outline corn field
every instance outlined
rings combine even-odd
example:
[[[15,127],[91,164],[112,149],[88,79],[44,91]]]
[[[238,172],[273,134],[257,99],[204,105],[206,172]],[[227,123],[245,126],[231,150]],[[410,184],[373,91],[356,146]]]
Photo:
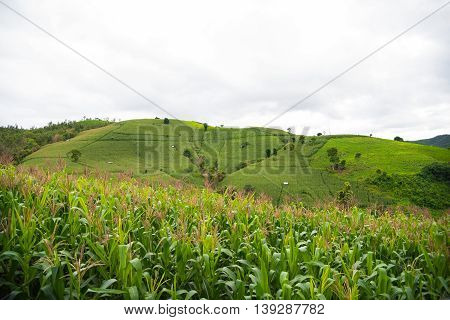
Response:
[[[443,299],[449,298],[448,251],[448,214],[438,219],[402,212],[375,214],[360,208],[341,210],[331,206],[327,209],[306,209],[299,203],[284,204],[276,208],[268,198],[232,193],[219,194],[209,190],[175,185],[162,187],[128,177],[112,177],[100,174],[72,175],[65,171],[51,172],[35,169],[22,169],[11,167],[0,167],[0,298],[15,299]]]

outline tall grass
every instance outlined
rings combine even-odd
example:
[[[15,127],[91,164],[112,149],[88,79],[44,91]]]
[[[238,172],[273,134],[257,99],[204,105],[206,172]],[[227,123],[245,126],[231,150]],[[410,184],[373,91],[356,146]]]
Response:
[[[335,208],[310,210],[294,202],[277,208],[269,201],[242,195],[220,194],[188,187],[163,187],[151,186],[128,177],[117,178],[71,175],[63,171],[53,173],[37,170],[27,172],[11,167],[2,167],[0,171],[0,298],[45,299],[254,299],[440,299],[449,297],[448,252],[448,216],[437,220],[401,212],[376,216],[357,208],[344,211]]]

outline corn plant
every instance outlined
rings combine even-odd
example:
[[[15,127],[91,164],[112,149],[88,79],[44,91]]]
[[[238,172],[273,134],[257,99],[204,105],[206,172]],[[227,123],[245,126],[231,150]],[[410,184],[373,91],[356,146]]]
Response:
[[[448,248],[448,215],[435,219],[406,212],[387,213],[376,216],[361,208],[307,209],[298,204],[285,204],[275,208],[271,201],[252,196],[223,194],[187,186],[162,186],[126,177],[109,177],[93,173],[74,175],[64,171],[50,172],[34,169],[27,170],[11,167],[0,167],[0,298],[17,299],[319,299],[449,299]]]

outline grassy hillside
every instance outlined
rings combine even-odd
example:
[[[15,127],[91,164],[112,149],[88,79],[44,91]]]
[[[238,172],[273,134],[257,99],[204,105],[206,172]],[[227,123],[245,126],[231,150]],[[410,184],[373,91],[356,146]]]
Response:
[[[50,123],[44,127],[38,128],[25,129],[14,126],[0,127],[0,164],[13,162],[17,164],[27,156],[34,152],[43,146],[55,142],[64,141],[74,137],[83,131],[105,126],[111,123],[107,120],[95,119],[85,119],[80,121],[66,121],[59,123]]]
[[[446,134],[447,135],[441,135],[428,139],[424,139],[410,142],[420,144],[424,145],[435,146],[445,148],[450,148],[450,135]]]
[[[69,169],[81,171],[85,166],[116,173],[129,172],[136,176],[152,179],[176,179],[199,185],[208,185],[218,189],[235,187],[267,194],[277,201],[285,198],[310,204],[333,199],[346,181],[350,181],[356,201],[363,205],[399,202],[407,204],[414,198],[391,190],[382,184],[369,181],[381,173],[413,177],[419,174],[423,168],[434,163],[449,163],[450,151],[440,148],[359,136],[326,136],[302,138],[280,130],[261,128],[238,129],[234,128],[209,127],[205,130],[203,124],[190,121],[171,120],[165,125],[161,119],[127,121],[84,132],[69,141],[60,142],[46,146],[26,158],[23,165],[52,166],[60,159],[67,159],[66,154],[73,149],[81,150],[82,155],[78,163],[67,161]],[[331,148],[337,148],[339,157],[347,162],[344,170],[332,170],[326,150]],[[442,193],[447,192],[447,184],[430,182]],[[355,158],[355,153],[360,153],[360,158]],[[447,207],[442,203],[436,207]]]
[[[300,204],[275,206],[267,200],[241,194],[221,194],[189,186],[164,188],[128,177],[110,177],[91,175],[72,175],[65,172],[29,171],[0,166],[0,225],[4,227],[0,235],[0,299],[334,299],[448,299],[448,214],[436,219],[408,211],[383,212],[376,215],[368,210],[357,208],[340,209],[331,205],[326,209],[307,209]]]

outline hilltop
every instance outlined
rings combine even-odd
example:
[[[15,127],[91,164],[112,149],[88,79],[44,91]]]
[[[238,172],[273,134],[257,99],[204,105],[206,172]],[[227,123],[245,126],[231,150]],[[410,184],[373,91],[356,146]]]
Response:
[[[450,135],[446,134],[444,135],[439,135],[435,137],[428,139],[424,139],[415,141],[411,141],[411,142],[420,144],[424,145],[435,146],[445,148],[450,148]]]
[[[214,127],[191,121],[170,120],[166,125],[162,119],[144,119],[113,123],[103,127],[85,131],[70,140],[47,145],[24,159],[23,166],[55,166],[59,159],[65,159],[69,170],[80,171],[85,168],[98,169],[114,173],[127,172],[137,177],[159,181],[183,181],[194,185],[211,187],[220,191],[227,187],[253,192],[269,194],[276,202],[282,199],[292,200],[312,204],[334,199],[338,191],[342,189],[345,181],[349,181],[356,200],[360,205],[410,203],[438,209],[450,207],[447,196],[450,189],[449,182],[423,173],[435,170],[429,166],[441,165],[437,170],[448,170],[450,151],[445,149],[405,142],[400,142],[370,137],[346,135],[334,136],[299,136],[281,130],[266,128],[234,128]],[[74,149],[81,151],[81,159],[77,162],[70,161],[66,154]],[[339,163],[333,168],[327,150],[336,148]]]

